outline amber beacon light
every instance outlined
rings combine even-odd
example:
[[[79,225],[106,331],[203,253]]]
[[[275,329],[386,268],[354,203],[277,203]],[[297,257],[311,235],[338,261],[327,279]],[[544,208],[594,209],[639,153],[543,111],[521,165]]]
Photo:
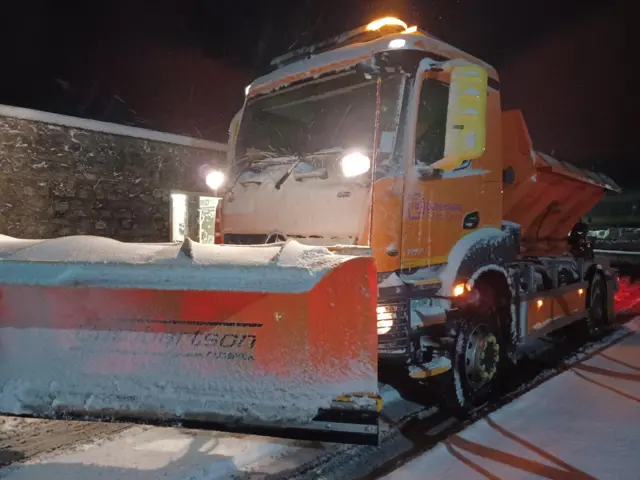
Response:
[[[385,17],[373,21],[367,25],[366,29],[369,31],[375,31],[379,30],[384,27],[389,26],[397,26],[401,27],[405,30],[409,29],[408,28],[407,24],[401,20],[393,17]]]

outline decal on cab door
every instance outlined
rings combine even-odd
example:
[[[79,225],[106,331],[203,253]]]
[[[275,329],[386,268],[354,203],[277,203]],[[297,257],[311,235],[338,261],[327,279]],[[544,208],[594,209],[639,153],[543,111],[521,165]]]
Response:
[[[409,196],[408,220],[421,220],[425,215],[430,219],[447,219],[462,217],[462,205],[453,203],[441,203],[429,201],[426,201],[423,194],[419,193],[414,193]]]

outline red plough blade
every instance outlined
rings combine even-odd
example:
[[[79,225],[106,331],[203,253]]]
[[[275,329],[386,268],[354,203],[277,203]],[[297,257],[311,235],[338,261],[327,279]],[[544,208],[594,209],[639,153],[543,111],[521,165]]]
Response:
[[[378,430],[376,303],[376,274],[373,259],[342,256],[293,242],[257,247],[212,246],[195,244],[171,245],[126,244],[95,237],[73,237],[42,241],[24,241],[0,237],[0,413],[15,415],[101,419],[167,424],[351,443],[376,443]],[[338,397],[362,394],[371,401],[339,402]]]

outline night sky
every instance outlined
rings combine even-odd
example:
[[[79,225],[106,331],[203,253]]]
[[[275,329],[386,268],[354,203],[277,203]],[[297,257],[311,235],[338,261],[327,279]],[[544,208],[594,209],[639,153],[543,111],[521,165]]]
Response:
[[[23,0],[3,6],[0,34],[3,55],[0,82],[0,103],[9,104],[190,135],[225,142],[228,122],[241,105],[244,87],[270,58],[291,49],[358,26],[387,13],[424,27],[435,35],[495,65],[501,75],[504,108],[523,108],[536,148],[582,166],[600,168],[626,186],[640,188],[640,169],[633,167],[639,154],[631,129],[637,124],[637,99],[633,88],[630,63],[637,57],[630,49],[631,1],[592,1],[544,0],[520,2],[509,0],[408,0],[366,1],[330,0],[207,0],[103,0],[81,1]]]

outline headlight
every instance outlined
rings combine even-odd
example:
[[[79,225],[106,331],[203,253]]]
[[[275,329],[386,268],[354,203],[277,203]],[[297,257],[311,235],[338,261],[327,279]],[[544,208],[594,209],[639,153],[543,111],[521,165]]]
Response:
[[[345,177],[354,177],[360,175],[369,171],[371,167],[371,161],[369,157],[359,152],[353,152],[344,156],[341,161],[342,170]]]
[[[393,326],[395,316],[396,316],[392,306],[377,306],[377,331],[378,335],[383,335],[389,332]]]
[[[220,188],[224,183],[226,178],[224,173],[220,171],[215,170],[210,172],[206,175],[205,181],[208,187],[212,189],[212,190],[216,190]]]

